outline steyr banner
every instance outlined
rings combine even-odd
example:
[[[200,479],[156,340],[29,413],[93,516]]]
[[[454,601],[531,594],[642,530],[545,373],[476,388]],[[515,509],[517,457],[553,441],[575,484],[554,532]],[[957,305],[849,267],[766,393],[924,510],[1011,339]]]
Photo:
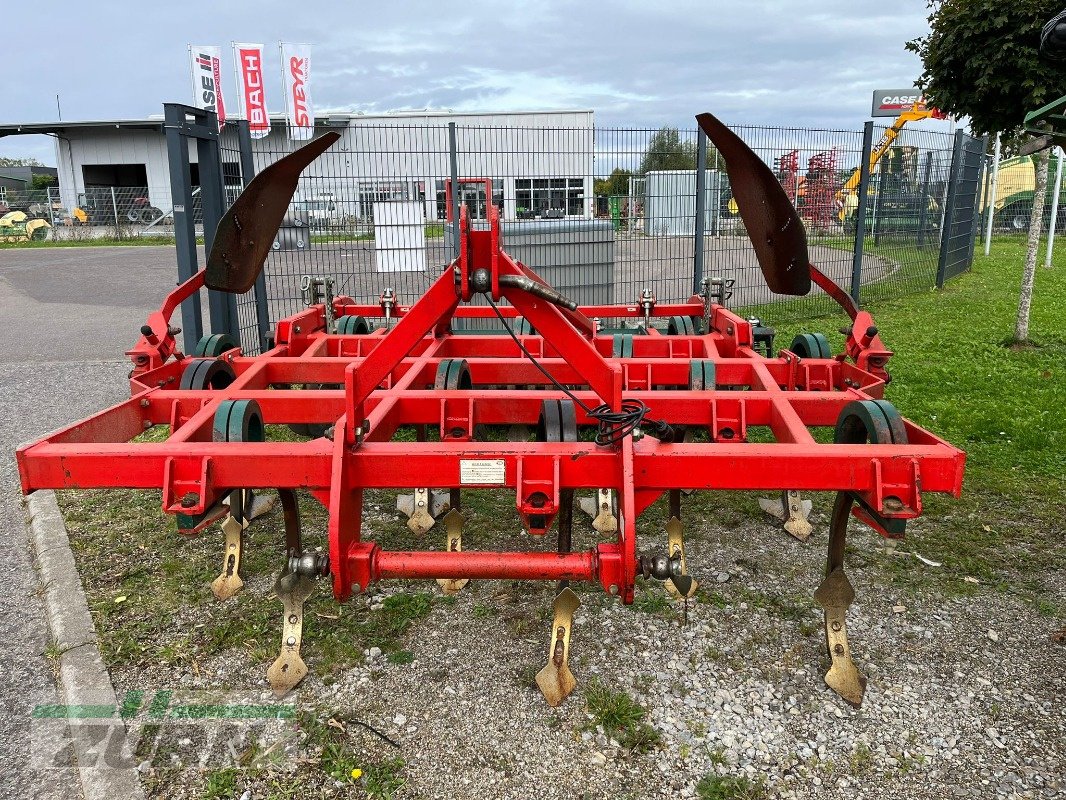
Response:
[[[220,131],[226,120],[221,77],[221,48],[213,46],[189,45],[191,64],[191,75],[194,100],[194,105],[199,108],[216,112]]]
[[[233,43],[234,53],[239,91],[238,94],[241,116],[248,120],[251,137],[256,139],[266,137],[270,131],[270,121],[267,109],[263,73],[263,44]]]
[[[306,44],[296,44],[280,42],[283,78],[286,94],[286,105],[289,134],[291,140],[304,140],[313,138],[314,128],[314,116],[310,88],[310,46]]]

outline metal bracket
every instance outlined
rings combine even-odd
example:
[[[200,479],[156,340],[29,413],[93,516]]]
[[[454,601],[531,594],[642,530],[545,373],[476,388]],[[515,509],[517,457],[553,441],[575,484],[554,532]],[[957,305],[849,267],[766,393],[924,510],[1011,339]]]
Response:
[[[565,588],[557,594],[554,603],[554,614],[551,643],[547,663],[537,674],[536,683],[550,706],[557,706],[576,688],[576,680],[568,667],[569,646],[574,612],[581,605],[578,596],[570,588]]]
[[[462,535],[464,520],[460,512],[452,508],[444,517],[443,521],[446,531],[446,552],[462,552]],[[468,579],[436,579],[445,595],[455,595],[468,583]]]
[[[284,617],[281,649],[278,657],[267,670],[267,678],[275,694],[280,697],[292,690],[308,673],[307,667],[300,654],[302,639],[303,609],[304,602],[314,589],[314,578],[287,571],[279,577],[275,586],[276,595],[282,600]]]
[[[787,490],[782,492],[780,498],[776,500],[764,498],[759,498],[759,504],[763,511],[781,521],[785,530],[800,541],[806,541],[814,530],[809,521],[809,515],[812,509],[812,501],[802,499],[798,491],[794,490]]]
[[[320,303],[324,305],[325,317],[325,331],[331,334],[336,333],[334,299],[334,278],[303,275],[301,281],[301,290],[305,305],[309,307]]]

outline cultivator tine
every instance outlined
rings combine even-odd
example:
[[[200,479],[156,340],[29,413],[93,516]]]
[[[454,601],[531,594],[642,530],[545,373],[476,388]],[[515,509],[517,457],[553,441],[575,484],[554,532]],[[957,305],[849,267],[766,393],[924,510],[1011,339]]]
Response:
[[[843,569],[838,567],[832,571],[815,592],[815,599],[824,608],[827,643],[831,660],[831,666],[825,677],[826,684],[849,703],[857,707],[861,705],[867,680],[859,671],[852,659],[846,631],[846,611],[854,599],[854,590]]]
[[[839,492],[835,503],[830,528],[830,537],[828,553],[827,576],[815,592],[814,599],[824,608],[826,639],[831,665],[825,676],[825,683],[850,704],[857,707],[861,705],[867,681],[858,669],[852,658],[846,630],[846,610],[854,602],[855,592],[843,569],[843,560],[847,525],[853,501],[847,492]]]
[[[243,580],[240,575],[241,564],[244,548],[244,532],[248,522],[242,523],[231,514],[226,516],[221,526],[225,537],[222,570],[219,576],[215,578],[211,585],[212,592],[218,600],[225,600],[235,595],[244,584]]]
[[[551,642],[547,664],[537,673],[536,682],[549,705],[556,707],[572,692],[576,685],[576,681],[568,666],[569,646],[574,612],[581,605],[578,596],[569,588],[565,588],[556,595],[554,602],[554,615]]]
[[[451,507],[447,492],[439,490],[430,490],[426,488],[416,488],[412,495],[402,495],[397,497],[397,509],[408,516],[407,526],[414,533],[422,535],[429,531],[435,523],[438,516],[447,512]]]
[[[595,530],[603,535],[618,532],[618,521],[613,511],[614,506],[613,489],[598,489],[596,498],[581,498],[578,502],[582,511],[592,517],[592,525]]]
[[[801,497],[797,490],[786,490],[781,493],[780,499],[776,500],[764,498],[759,498],[759,504],[764,512],[783,522],[784,530],[800,541],[806,541],[810,536],[813,530],[808,518],[812,508],[812,502]]]
[[[306,675],[308,670],[300,654],[302,639],[303,611],[304,602],[314,589],[314,579],[294,572],[284,572],[278,579],[275,586],[275,592],[283,604],[284,617],[281,649],[278,657],[267,670],[267,678],[276,696],[282,697],[294,688]]]
[[[688,577],[685,559],[683,541],[683,526],[678,516],[672,516],[668,522],[666,528],[668,536],[668,548],[669,558],[680,560],[681,574],[688,580],[678,580],[683,586],[676,586],[674,578],[669,578],[664,581],[664,586],[673,599],[682,600],[691,597],[695,594],[698,585],[696,581]]]
[[[462,535],[464,519],[459,511],[453,508],[442,518],[446,531],[446,551],[451,552],[462,552]],[[468,579],[436,579],[445,595],[455,595],[468,583]]]

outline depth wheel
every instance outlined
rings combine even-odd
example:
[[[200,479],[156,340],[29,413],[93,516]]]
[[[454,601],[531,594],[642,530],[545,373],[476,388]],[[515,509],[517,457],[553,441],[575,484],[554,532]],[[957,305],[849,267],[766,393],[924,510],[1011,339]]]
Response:
[[[363,335],[370,333],[370,326],[368,321],[363,317],[359,315],[342,315],[336,319],[336,333],[344,335]]]
[[[908,444],[908,439],[903,419],[891,403],[884,400],[857,400],[849,403],[840,413],[834,434],[834,443],[861,444]]]
[[[789,349],[802,359],[807,358],[814,358],[827,359],[832,358],[832,352],[826,336],[819,333],[797,335],[792,342]]]
[[[696,330],[691,316],[671,316],[668,321],[667,330],[667,335],[695,335]]]
[[[551,399],[542,401],[542,409],[538,420],[536,434],[537,441],[544,442],[578,442],[578,429],[576,419],[576,410],[574,402],[568,399],[564,400]]]
[[[437,371],[434,385],[434,389],[455,390],[468,390],[472,388],[472,381],[467,361],[463,359],[445,359],[440,362]]]
[[[239,346],[228,334],[222,333],[217,333],[204,336],[199,340],[194,349],[192,355],[199,357],[217,357],[229,350]]]
[[[240,400],[225,400],[220,403],[214,417],[212,437],[214,442],[265,442],[265,429],[260,408],[256,400],[248,399]]]
[[[230,363],[212,358],[194,359],[183,371],[179,386],[183,390],[219,390],[228,387],[235,379],[235,373]]]
[[[713,360],[701,359],[694,359],[690,363],[689,389],[699,391],[711,389],[715,389],[715,363]]]

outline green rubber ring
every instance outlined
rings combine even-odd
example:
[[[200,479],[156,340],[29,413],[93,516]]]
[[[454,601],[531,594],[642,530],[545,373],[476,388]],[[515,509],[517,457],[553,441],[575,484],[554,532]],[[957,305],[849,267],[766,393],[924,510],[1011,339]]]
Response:
[[[869,443],[878,444],[893,444],[893,430],[885,413],[874,400],[855,400],[845,406],[838,418],[834,433],[834,443],[861,444]]]

